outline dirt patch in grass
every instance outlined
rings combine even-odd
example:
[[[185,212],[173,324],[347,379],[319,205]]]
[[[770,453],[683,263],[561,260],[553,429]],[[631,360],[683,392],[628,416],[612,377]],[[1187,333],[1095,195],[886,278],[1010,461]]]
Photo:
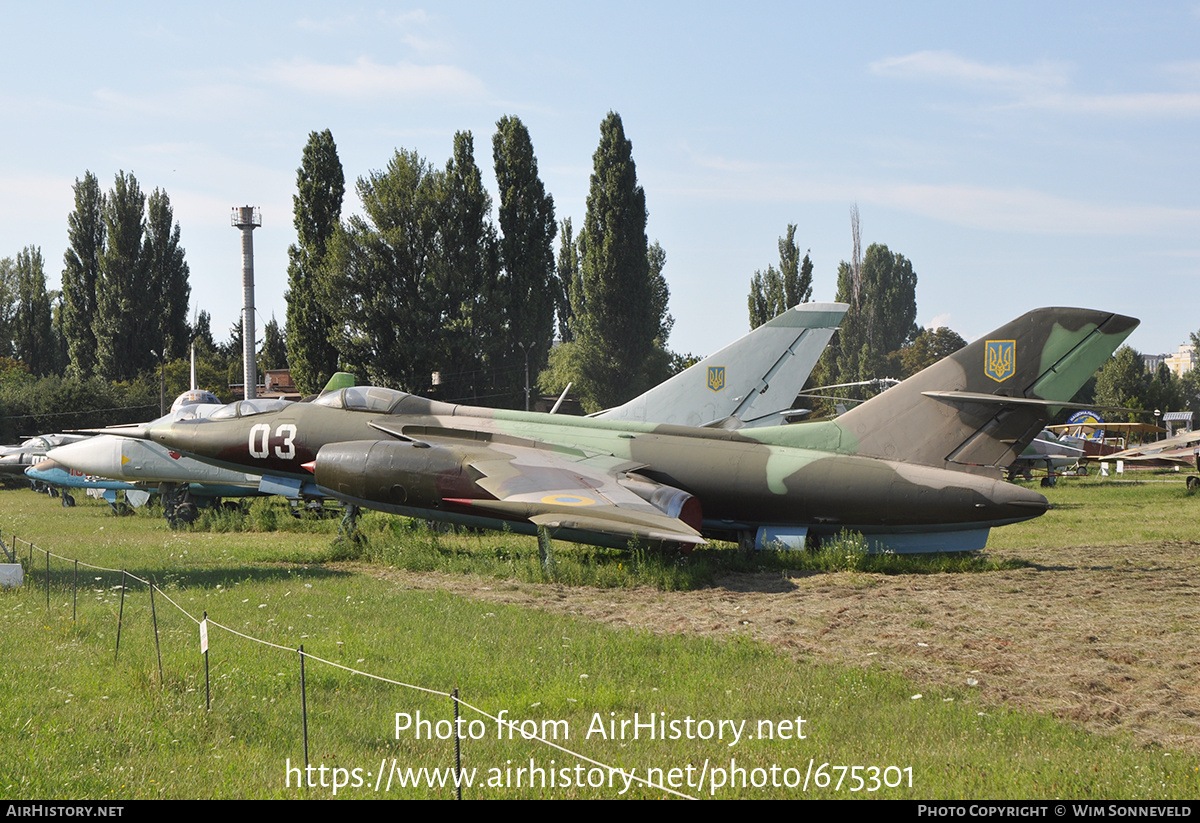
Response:
[[[731,575],[705,591],[666,593],[651,589],[605,590],[360,568],[412,588],[437,588],[491,602],[514,604],[580,616],[617,626],[724,638],[741,634],[767,643],[798,659],[880,668],[905,674],[919,687],[977,691],[987,705],[1055,714],[1097,732],[1128,731],[1144,743],[1200,753],[1200,543],[1171,542],[1111,547],[1024,549],[1011,555],[1035,564],[1031,568],[983,573],[920,575],[884,575],[853,572]]]

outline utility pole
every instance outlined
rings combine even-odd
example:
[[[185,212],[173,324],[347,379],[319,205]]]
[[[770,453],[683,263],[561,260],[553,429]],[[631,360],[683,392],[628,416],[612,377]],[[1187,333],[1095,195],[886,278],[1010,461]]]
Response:
[[[252,399],[256,397],[257,374],[254,317],[254,279],[252,231],[261,225],[261,213],[257,207],[244,206],[232,208],[231,224],[242,231],[243,282],[243,305],[242,314],[244,399]]]

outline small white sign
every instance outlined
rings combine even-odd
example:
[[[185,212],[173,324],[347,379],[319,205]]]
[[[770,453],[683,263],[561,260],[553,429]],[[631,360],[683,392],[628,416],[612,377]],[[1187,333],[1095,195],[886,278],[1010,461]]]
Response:
[[[207,620],[205,619],[200,622],[200,637],[201,653],[204,654],[208,652],[208,633]]]

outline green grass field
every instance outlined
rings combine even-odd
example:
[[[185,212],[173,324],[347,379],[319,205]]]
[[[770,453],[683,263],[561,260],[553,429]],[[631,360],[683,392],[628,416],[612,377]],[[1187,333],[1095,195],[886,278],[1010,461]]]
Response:
[[[466,703],[543,729],[571,751],[701,797],[1075,798],[1163,799],[1196,797],[1200,762],[1194,753],[1142,746],[1120,736],[1097,737],[1068,722],[981,705],[968,689],[931,691],[890,673],[796,661],[754,641],[668,636],[607,628],[581,619],[473,600],[428,588],[408,588],[372,573],[390,566],[525,580],[544,575],[531,540],[512,536],[444,535],[374,515],[365,521],[366,548],[334,544],[336,521],[299,522],[257,503],[245,522],[205,523],[207,530],[175,531],[145,513],[119,519],[89,499],[71,511],[26,490],[0,491],[0,529],[63,556],[152,579],[188,614],[155,595],[163,665],[160,679],[146,588],[131,583],[122,608],[119,572],[80,569],[76,620],[72,620],[73,565],[53,559],[47,609],[44,554],[35,552],[26,588],[0,592],[0,671],[5,693],[0,721],[0,798],[331,798],[337,768],[339,798],[452,797],[452,788],[396,785],[409,769],[443,769],[453,764],[453,741],[436,739],[453,715],[448,698],[370,679],[310,658],[305,665],[309,755],[316,787],[297,788],[303,756],[299,647],[332,663],[443,693],[457,687]],[[664,797],[667,792],[635,784],[622,795],[623,779],[560,750],[506,732],[495,721],[464,708],[465,731],[463,767],[475,770],[467,798]],[[1056,509],[1040,521],[994,532],[1010,560],[965,560],[960,567],[879,569],[889,574],[985,574],[1020,563],[1021,547],[1039,540],[1124,540],[1115,523],[1137,510],[1156,540],[1175,540],[1196,523],[1179,515],[1150,486],[1067,488],[1050,490]],[[729,571],[795,567],[796,556],[743,558],[724,548],[703,560],[559,547],[554,580],[565,585],[659,587],[665,599]],[[675,739],[607,739],[596,729],[635,720],[677,722]],[[206,711],[204,665],[195,621],[205,610],[216,623],[283,648],[268,646],[210,627],[212,711]],[[430,725],[420,740],[412,727],[396,733],[397,714],[415,721],[418,712]],[[118,612],[123,609],[119,655],[115,654]],[[671,572],[706,565],[699,576]]]

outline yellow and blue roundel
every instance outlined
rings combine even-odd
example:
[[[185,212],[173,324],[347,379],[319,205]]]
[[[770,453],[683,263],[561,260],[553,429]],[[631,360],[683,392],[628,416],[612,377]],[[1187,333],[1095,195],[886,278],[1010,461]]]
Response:
[[[726,381],[726,372],[724,366],[710,366],[707,370],[707,385],[709,389],[715,392],[719,392],[725,387]]]
[[[1002,382],[1012,376],[1015,372],[1015,340],[986,340],[984,372],[987,376],[998,382]]]
[[[595,500],[591,498],[568,494],[554,494],[543,497],[540,502],[547,504],[570,506],[587,506],[595,504]]]

